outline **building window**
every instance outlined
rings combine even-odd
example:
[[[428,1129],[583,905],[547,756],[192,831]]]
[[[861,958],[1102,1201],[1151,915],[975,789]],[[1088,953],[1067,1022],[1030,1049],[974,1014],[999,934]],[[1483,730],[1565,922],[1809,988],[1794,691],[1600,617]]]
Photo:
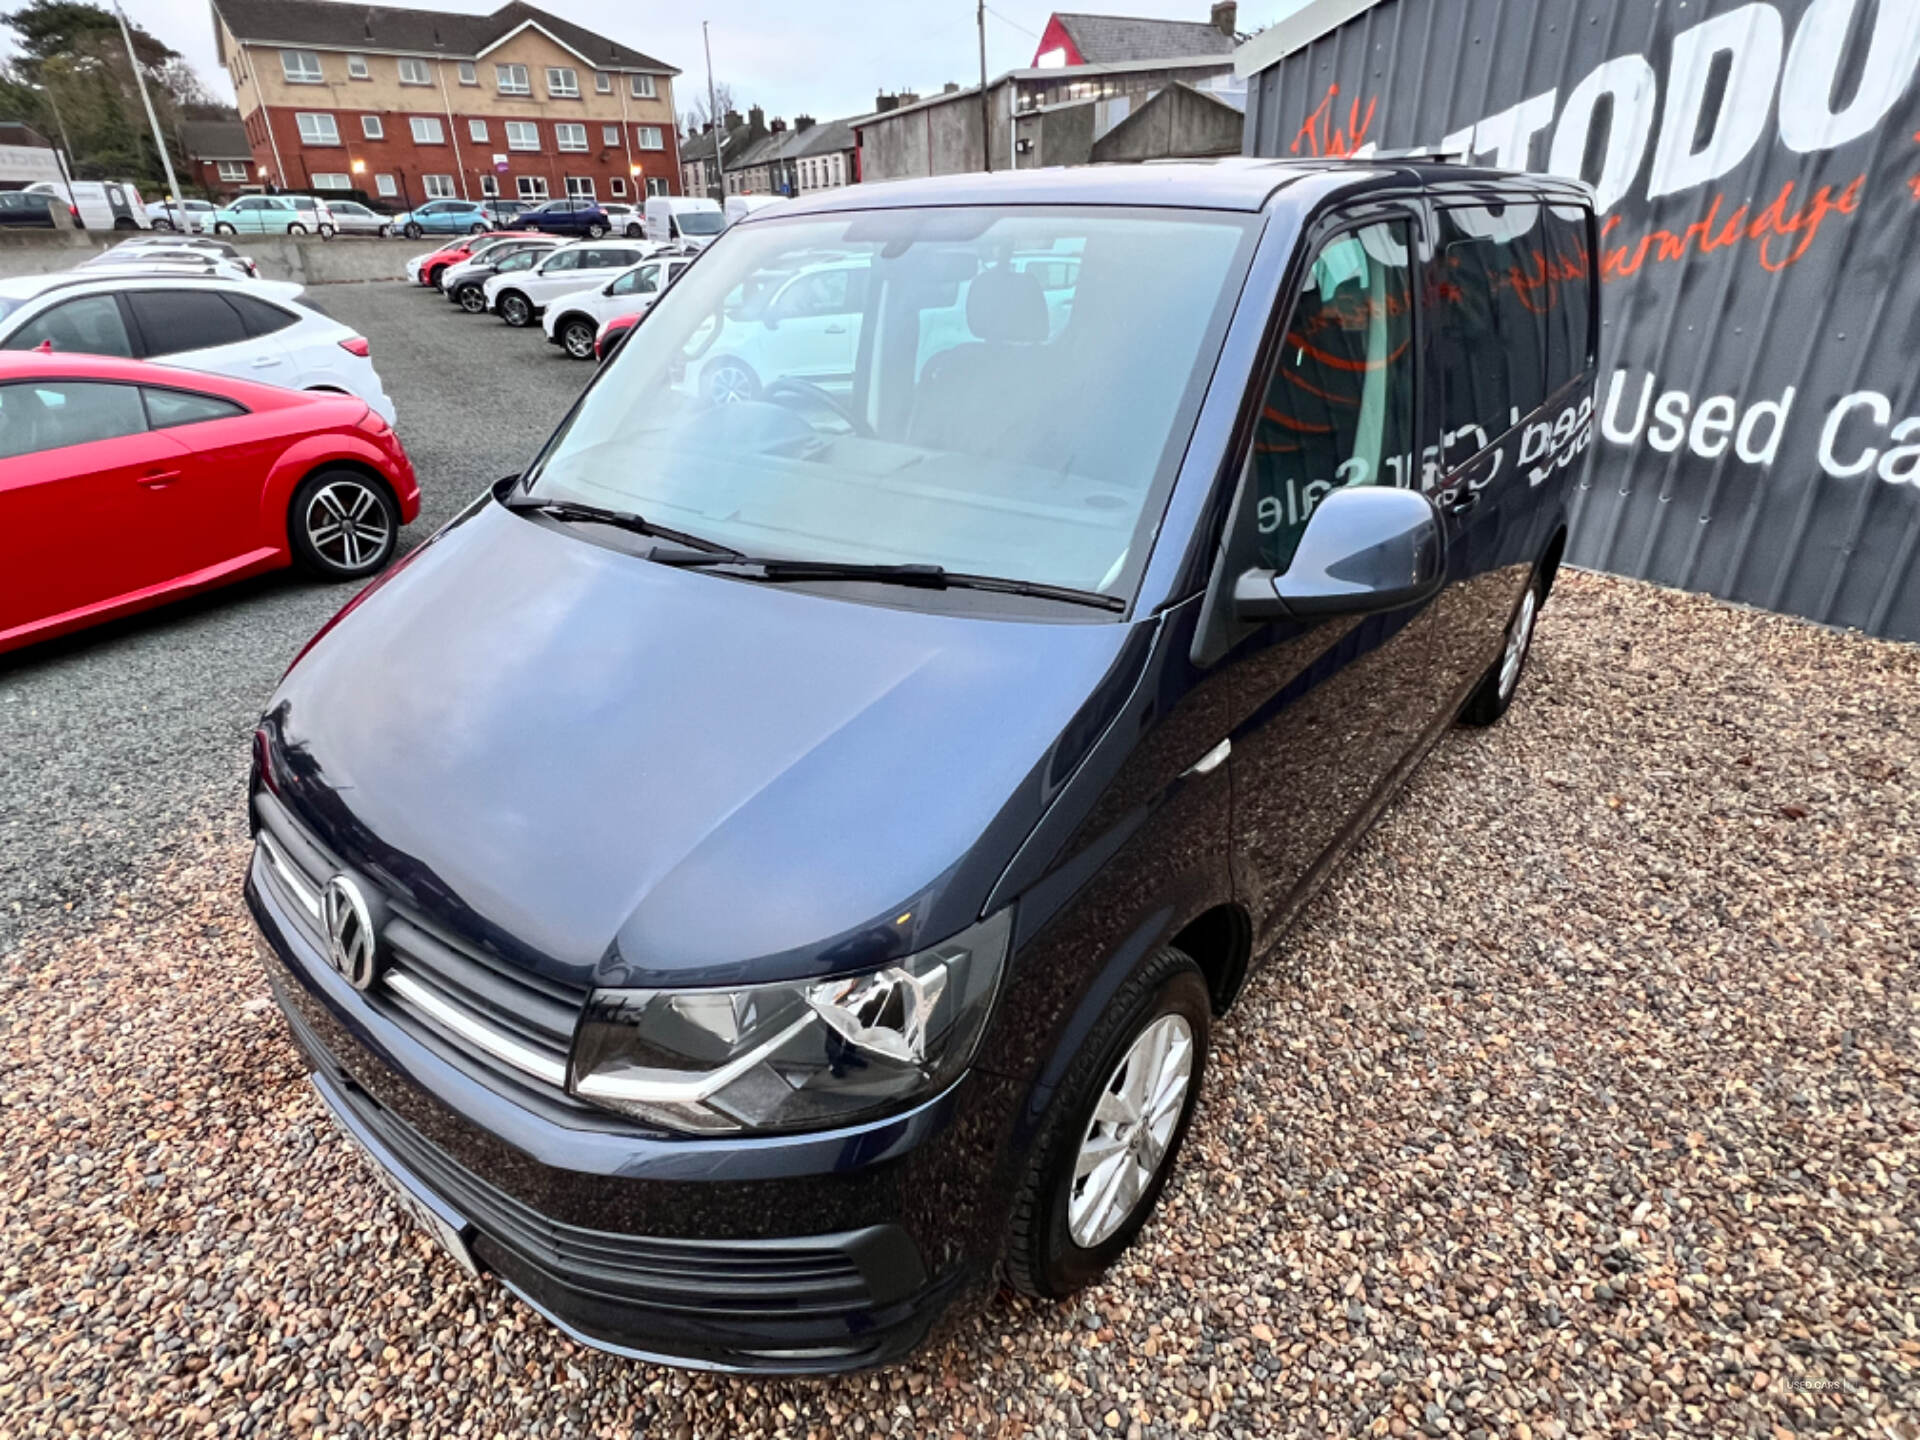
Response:
[[[661,176],[647,179],[647,194],[651,196],[670,194],[666,180]]]
[[[523,200],[534,201],[548,199],[548,182],[544,176],[520,176],[515,178],[518,197]]]
[[[533,122],[515,121],[506,121],[505,127],[509,149],[519,151],[539,151],[538,127]]]
[[[606,94],[611,93],[612,87],[612,77],[604,72],[595,72],[595,88],[597,93]]]
[[[431,116],[412,116],[410,120],[412,138],[416,144],[444,144],[445,140],[442,123],[439,117]]]
[[[624,198],[627,192],[625,182],[623,178],[616,176],[610,178],[610,195],[616,198]]]
[[[323,83],[323,77],[319,56],[313,51],[288,49],[280,52],[284,78],[291,83]]]
[[[326,172],[318,172],[311,176],[312,188],[331,190],[349,190],[353,188],[350,176],[344,173]]]
[[[481,193],[483,197],[492,198],[499,196],[498,177],[491,173],[486,173],[481,176]]]
[[[400,83],[414,85],[427,85],[431,83],[431,76],[429,67],[425,61],[412,58],[401,58],[398,62]]]
[[[594,199],[595,195],[594,180],[590,177],[580,177],[568,176],[565,183],[568,196],[573,198]]]
[[[477,73],[475,63],[461,60],[458,64],[458,73],[459,83],[463,85],[477,85]]]
[[[631,95],[635,98],[650,99],[655,98],[656,93],[654,76],[644,74],[635,74],[630,77],[631,81]]]
[[[621,142],[619,127],[615,125],[605,125],[602,130],[602,144],[606,147],[618,147]]]
[[[577,72],[569,67],[547,67],[546,72],[546,86],[550,98],[579,98],[579,90]]]
[[[384,138],[384,127],[382,117],[375,115],[370,114],[362,116],[363,138],[379,140]]]
[[[453,178],[447,175],[427,175],[422,177],[423,189],[428,198],[453,198],[455,193]]]
[[[470,140],[476,143],[486,144],[489,139],[488,128],[485,119],[469,119],[469,128]]]
[[[557,147],[560,151],[584,151],[588,150],[587,131],[585,124],[560,123],[555,126]]]
[[[224,182],[245,182],[249,177],[247,161],[217,161],[218,178]]]
[[[525,64],[496,64],[497,89],[501,94],[529,95],[531,92],[528,68]]]
[[[336,121],[332,114],[300,112],[296,117],[300,137],[303,143],[310,145],[340,145]]]
[[[365,55],[349,54],[347,58],[347,68],[350,79],[365,80],[370,79],[370,71]]]
[[[375,177],[376,190],[377,194],[383,197],[394,197],[398,194],[397,185],[393,176],[389,174],[380,174]]]
[[[636,127],[636,143],[641,150],[660,150],[664,148],[662,130],[660,126],[644,125]]]

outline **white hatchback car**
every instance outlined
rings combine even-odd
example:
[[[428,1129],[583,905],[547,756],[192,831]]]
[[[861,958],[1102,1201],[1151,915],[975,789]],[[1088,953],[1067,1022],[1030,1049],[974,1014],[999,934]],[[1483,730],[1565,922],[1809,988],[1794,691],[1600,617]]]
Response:
[[[576,242],[558,248],[528,270],[488,278],[483,289],[488,309],[497,312],[508,325],[519,328],[531,325],[552,301],[580,289],[602,282],[650,257],[654,250],[642,242],[605,239]]]
[[[396,412],[370,359],[368,342],[360,334],[297,302],[304,288],[292,283],[228,279],[206,275],[121,273],[123,266],[0,280],[0,350],[30,350],[45,344],[55,350],[157,360],[184,367],[298,389],[352,394],[392,424]]]
[[[594,360],[596,338],[606,321],[617,316],[645,314],[659,296],[692,261],[686,258],[658,256],[615,276],[610,282],[562,296],[549,304],[543,323],[548,342],[562,347],[573,359]]]

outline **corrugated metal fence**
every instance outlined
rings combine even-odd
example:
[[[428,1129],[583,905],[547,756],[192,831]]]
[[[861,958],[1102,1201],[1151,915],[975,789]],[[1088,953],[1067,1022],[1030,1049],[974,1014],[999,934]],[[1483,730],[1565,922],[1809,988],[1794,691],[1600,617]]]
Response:
[[[1601,206],[1606,325],[1602,354],[1602,443],[1576,513],[1570,560],[1910,641],[1920,631],[1920,0],[1382,0],[1251,78],[1246,149],[1267,156],[1346,155],[1364,146],[1471,148],[1480,163],[1577,174],[1595,185]]]

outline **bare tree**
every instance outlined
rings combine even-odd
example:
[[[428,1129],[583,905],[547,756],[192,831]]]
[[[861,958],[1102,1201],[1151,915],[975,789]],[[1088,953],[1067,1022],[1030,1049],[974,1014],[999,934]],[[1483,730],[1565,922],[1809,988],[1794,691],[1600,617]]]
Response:
[[[712,117],[708,107],[708,98],[705,87],[696,83],[686,87],[693,92],[693,103],[682,112],[680,119],[683,133],[695,133]],[[737,108],[729,82],[715,81],[713,88],[714,99],[721,117]]]

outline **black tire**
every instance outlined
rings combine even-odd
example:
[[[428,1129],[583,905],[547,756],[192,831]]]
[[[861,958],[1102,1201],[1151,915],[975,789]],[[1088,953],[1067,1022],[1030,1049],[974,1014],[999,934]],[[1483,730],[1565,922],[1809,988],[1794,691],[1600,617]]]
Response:
[[[485,223],[481,222],[477,222],[469,227],[468,234],[475,235],[486,233],[487,227]]]
[[[115,218],[113,229],[117,231],[132,231],[140,228],[137,221],[125,216]]]
[[[607,234],[607,226],[596,222],[587,226],[587,233],[590,238],[596,239],[601,238]]]
[[[286,234],[290,236],[299,235],[304,235],[308,233],[305,225],[298,222],[293,222],[288,225]]]
[[[525,328],[533,324],[536,317],[531,302],[520,292],[509,290],[499,296],[495,307],[504,322],[511,328]]]
[[[334,237],[336,233],[336,227],[330,223],[319,225],[317,234],[323,239],[330,239]]]
[[[454,293],[454,298],[464,312],[471,314],[483,314],[487,308],[484,291],[478,283],[466,282],[457,287]]]
[[[173,232],[176,226],[170,220],[163,217],[154,219],[152,225],[153,230]]]
[[[1463,725],[1479,728],[1491,726],[1504,716],[1517,692],[1537,625],[1538,613],[1544,599],[1542,577],[1536,573],[1515,609],[1503,638],[1502,650],[1462,712],[1460,719]]]
[[[237,228],[230,223],[217,221],[213,228],[214,235],[237,235]]]
[[[441,280],[448,266],[443,265],[429,268],[425,273],[424,280],[428,286],[437,290],[441,289]]]
[[[378,238],[391,238],[393,234],[393,229],[391,225],[383,223],[379,227],[377,232]]]
[[[396,551],[400,524],[399,506],[385,483],[357,470],[331,469],[310,476],[298,486],[288,509],[289,543],[297,566],[313,577],[330,583],[363,580],[386,567]],[[350,520],[344,531],[329,530],[329,521]],[[332,505],[324,497],[332,495]]]
[[[584,317],[575,315],[566,317],[555,327],[555,336],[564,352],[572,359],[586,361],[593,360],[597,330],[593,322]]]
[[[644,232],[642,225],[636,222],[629,222],[625,228],[624,235],[628,238],[643,238]]]
[[[1211,1017],[1211,998],[1205,979],[1192,957],[1166,946],[1147,957],[1123,985],[1076,1055],[1043,1122],[1015,1196],[1005,1263],[1006,1279],[1017,1291],[1040,1298],[1061,1298],[1095,1281],[1127,1247],[1152,1213],[1177,1160],[1204,1080]],[[1100,1104],[1134,1044],[1153,1025],[1169,1015],[1183,1020],[1191,1033],[1190,1071],[1178,1118],[1158,1156],[1156,1168],[1116,1227],[1089,1246],[1082,1246],[1073,1236],[1070,1215],[1076,1185],[1075,1168]]]
[[[423,228],[416,222],[409,221],[404,228],[404,232],[407,238],[417,240],[423,237],[424,233]]]

